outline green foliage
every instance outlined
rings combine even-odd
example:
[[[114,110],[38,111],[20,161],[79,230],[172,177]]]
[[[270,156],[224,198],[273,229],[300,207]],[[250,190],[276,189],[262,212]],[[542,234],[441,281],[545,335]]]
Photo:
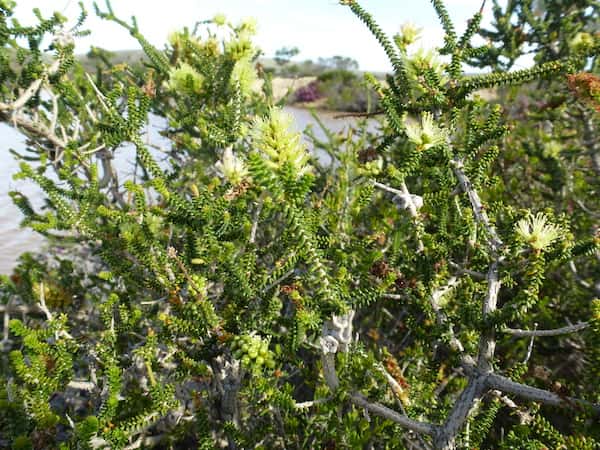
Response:
[[[600,322],[598,288],[600,151],[597,138],[596,9],[594,2],[574,2],[565,13],[560,2],[511,2],[504,8],[494,3],[494,31],[479,30],[483,9],[475,12],[464,33],[458,36],[443,1],[432,2],[446,36],[443,49],[413,50],[418,30],[405,25],[394,39],[386,36],[373,17],[354,0],[344,0],[384,49],[395,71],[383,83],[372,76],[365,77],[378,102],[377,117],[334,134],[323,126],[324,139],[307,129],[308,145],[293,128],[293,120],[273,103],[269,75],[257,68],[253,21],[232,24],[222,15],[172,34],[163,50],[149,44],[135,21],[122,21],[109,3],[95,13],[132,33],[146,54],[144,65],[112,65],[110,54],[98,51],[96,74],[87,73],[72,52],[86,13],[68,33],[61,28],[66,19],[57,14],[30,28],[7,20],[15,5],[0,2],[0,120],[23,132],[28,142],[17,177],[32,181],[44,191],[46,206],[37,209],[21,192],[10,193],[29,227],[49,238],[45,256],[23,255],[12,276],[0,280],[0,303],[10,326],[4,330],[0,399],[0,446],[11,448],[360,448],[596,448],[600,439],[597,428]],[[362,82],[350,71],[337,70],[324,73],[319,81],[345,103]],[[535,67],[507,71],[529,46],[537,50]],[[117,173],[113,160],[126,154],[135,162],[131,173]],[[495,69],[475,76],[463,74],[464,63]],[[41,41],[53,35],[52,57],[42,54]],[[472,46],[477,32],[491,40],[487,47]],[[493,88],[492,100],[483,100],[482,88]],[[149,132],[156,122],[160,125],[159,141]]]

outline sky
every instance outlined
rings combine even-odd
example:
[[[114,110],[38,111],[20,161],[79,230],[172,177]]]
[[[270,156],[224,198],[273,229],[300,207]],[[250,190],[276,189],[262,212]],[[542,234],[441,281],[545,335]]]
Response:
[[[366,27],[347,7],[334,0],[171,0],[163,1],[137,0],[113,0],[112,5],[117,16],[126,19],[135,14],[141,31],[151,43],[162,48],[169,33],[185,26],[193,27],[196,21],[212,18],[217,13],[224,13],[234,24],[246,17],[255,17],[258,22],[258,33],[255,41],[267,57],[273,56],[276,50],[285,46],[297,46],[301,51],[296,59],[303,60],[338,55],[352,57],[358,61],[361,70],[376,71],[386,71],[391,68],[384,53]],[[360,4],[374,16],[384,31],[391,35],[397,32],[402,23],[411,22],[423,29],[422,47],[440,46],[443,36],[430,0],[362,0]],[[92,45],[111,50],[138,49],[138,44],[129,34],[116,24],[99,19],[94,14],[91,0],[82,0],[90,14],[85,26],[92,32],[91,36],[78,40],[77,53],[86,53]],[[45,15],[57,10],[73,21],[77,18],[79,9],[77,0],[18,0],[15,16],[24,24],[35,23],[31,8],[38,7]],[[445,0],[458,32],[465,28],[467,21],[480,7],[482,0]],[[489,5],[484,12],[484,23],[492,13]],[[103,7],[104,0],[98,2]]]

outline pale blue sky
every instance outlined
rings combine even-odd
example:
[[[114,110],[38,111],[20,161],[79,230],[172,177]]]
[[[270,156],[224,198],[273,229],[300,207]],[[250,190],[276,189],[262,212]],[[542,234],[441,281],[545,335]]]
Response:
[[[277,49],[286,46],[297,46],[302,50],[299,59],[314,59],[336,55],[350,56],[359,61],[362,70],[382,71],[390,69],[385,55],[364,25],[344,6],[333,0],[174,0],[161,1],[136,0],[112,0],[115,13],[124,19],[136,14],[141,30],[152,43],[162,46],[169,32],[187,25],[192,26],[196,21],[213,17],[217,13],[223,13],[234,23],[249,15],[258,19],[259,30],[255,41],[267,56],[272,56]],[[441,45],[442,33],[429,0],[362,0],[361,5],[373,14],[383,29],[390,34],[395,33],[403,22],[410,21],[424,29],[422,45],[426,47]],[[78,52],[86,52],[92,44],[111,50],[138,48],[137,43],[116,24],[100,20],[93,13],[91,0],[83,0],[90,13],[87,25],[93,35],[78,42]],[[18,0],[17,17],[25,23],[32,20],[31,8],[39,7],[44,14],[56,10],[73,19],[78,15],[77,0]],[[445,0],[459,31],[464,29],[467,21],[480,6],[482,0]],[[489,6],[485,11],[488,18],[491,14]]]

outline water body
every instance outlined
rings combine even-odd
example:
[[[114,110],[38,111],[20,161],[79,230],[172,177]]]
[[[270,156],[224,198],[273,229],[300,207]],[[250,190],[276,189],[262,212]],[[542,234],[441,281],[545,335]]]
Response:
[[[0,124],[0,166],[2,170],[0,177],[0,274],[8,274],[14,266],[19,255],[26,251],[36,251],[42,248],[44,238],[29,229],[20,227],[23,216],[14,204],[8,194],[9,191],[17,190],[28,196],[36,208],[42,207],[44,195],[36,185],[28,181],[13,180],[13,175],[19,171],[18,162],[8,150],[12,148],[22,154],[25,147],[24,138],[14,129],[4,124]],[[294,116],[297,130],[301,131],[312,124],[315,135],[319,138],[323,138],[324,134],[308,110],[289,107],[285,109]],[[334,114],[323,112],[319,114],[320,119],[331,131],[336,132],[340,131],[352,123],[353,119],[336,119]],[[133,152],[125,150],[115,164],[119,172],[125,173],[131,168]],[[153,126],[151,130],[151,141],[156,142],[159,126]]]

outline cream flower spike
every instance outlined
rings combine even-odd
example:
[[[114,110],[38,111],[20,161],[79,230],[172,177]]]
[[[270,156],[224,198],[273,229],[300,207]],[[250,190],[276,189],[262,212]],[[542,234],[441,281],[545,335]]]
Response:
[[[538,213],[537,215],[519,220],[516,225],[516,232],[518,236],[526,242],[534,249],[538,251],[544,250],[556,240],[560,237],[560,229],[558,226],[549,223],[547,217],[542,213]]]
[[[256,146],[266,158],[265,159],[266,165],[275,170],[280,170],[285,164],[289,164],[292,168],[297,179],[313,171],[310,163],[310,155],[302,141],[301,134],[293,130],[293,117],[279,108],[273,107],[270,111],[268,117],[259,117],[254,122],[252,133],[254,142]]]

